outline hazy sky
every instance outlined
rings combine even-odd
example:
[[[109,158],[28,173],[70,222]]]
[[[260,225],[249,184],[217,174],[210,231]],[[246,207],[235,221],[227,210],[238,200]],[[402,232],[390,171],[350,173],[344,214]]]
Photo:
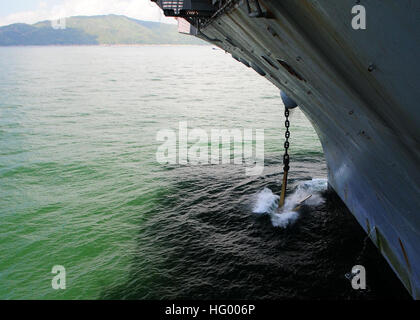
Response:
[[[164,17],[159,8],[149,0],[0,0],[0,25],[5,25],[18,22],[29,23],[34,23],[43,20],[57,19],[61,17],[65,17],[77,15],[121,14],[138,19],[174,23],[173,19]]]

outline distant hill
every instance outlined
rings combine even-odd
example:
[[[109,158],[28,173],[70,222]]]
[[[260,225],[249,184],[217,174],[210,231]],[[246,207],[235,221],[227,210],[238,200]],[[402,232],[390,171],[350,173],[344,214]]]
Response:
[[[66,19],[66,29],[53,29],[50,21],[44,21],[31,25],[19,23],[6,26],[0,28],[0,46],[41,45],[100,45],[104,44],[108,45],[123,44],[206,44],[206,43],[194,37],[178,33],[176,25],[137,20],[125,16],[113,15],[108,15],[104,16],[85,16],[71,17]]]

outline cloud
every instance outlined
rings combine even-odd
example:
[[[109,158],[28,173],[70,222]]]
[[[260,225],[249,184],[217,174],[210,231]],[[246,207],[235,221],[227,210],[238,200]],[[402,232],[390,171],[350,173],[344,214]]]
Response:
[[[13,23],[27,23],[31,24],[44,20],[49,20],[72,16],[83,15],[89,16],[92,15],[103,15],[112,14],[123,15],[141,20],[145,20],[169,23],[175,23],[175,19],[165,17],[160,9],[157,5],[148,0],[64,0],[59,4],[48,6],[45,1],[41,1],[37,9],[32,11],[26,11],[14,13],[0,19],[0,25],[7,25]]]

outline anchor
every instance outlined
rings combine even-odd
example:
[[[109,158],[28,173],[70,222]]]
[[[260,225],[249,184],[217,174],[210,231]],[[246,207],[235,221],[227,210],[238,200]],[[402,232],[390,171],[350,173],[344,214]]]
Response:
[[[305,202],[313,196],[311,195],[310,195],[303,200],[299,202],[299,204],[291,211],[295,211],[295,212],[300,210]]]

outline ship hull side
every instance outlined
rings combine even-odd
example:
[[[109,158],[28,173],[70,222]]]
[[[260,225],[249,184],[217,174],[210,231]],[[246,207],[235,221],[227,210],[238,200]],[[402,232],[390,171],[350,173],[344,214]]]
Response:
[[[418,87],[420,71],[417,53],[420,47],[419,2],[386,0],[380,1],[366,1],[367,19],[367,29],[355,31],[351,26],[351,10],[355,3],[347,0],[339,1],[318,0],[306,1],[285,0],[259,1],[270,18],[250,18],[245,4],[240,2],[227,9],[202,29],[200,37],[228,51],[237,59],[248,64],[295,100],[312,123],[317,132],[323,147],[329,172],[329,182],[380,250],[402,282],[414,298],[420,299],[420,212],[420,177],[419,172],[420,154],[420,121],[418,109],[420,98]]]

